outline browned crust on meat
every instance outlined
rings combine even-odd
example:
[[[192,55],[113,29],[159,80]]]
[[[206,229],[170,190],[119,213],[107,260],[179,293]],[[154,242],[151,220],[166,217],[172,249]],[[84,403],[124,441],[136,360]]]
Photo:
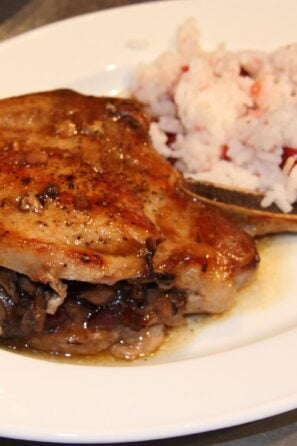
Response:
[[[62,279],[112,284],[120,280],[150,280],[154,274],[173,275],[176,286],[206,296],[203,311],[223,311],[232,301],[238,277],[244,272],[254,270],[258,257],[253,240],[214,210],[195,200],[180,189],[178,182],[180,176],[167,161],[163,160],[152,148],[148,135],[149,119],[135,100],[89,97],[67,90],[59,90],[0,101],[0,182],[3,186],[0,191],[0,265],[28,275],[31,279],[49,283]]]

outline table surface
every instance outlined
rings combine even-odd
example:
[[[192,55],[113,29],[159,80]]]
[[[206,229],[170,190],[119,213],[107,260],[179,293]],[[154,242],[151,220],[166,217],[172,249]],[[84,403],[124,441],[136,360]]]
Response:
[[[288,413],[244,425],[202,434],[156,441],[152,441],[136,444],[144,446],[175,446],[179,445],[188,446],[204,446],[208,445],[215,446],[293,446],[297,445],[297,410]],[[0,0],[0,41],[33,28],[41,26],[47,23],[88,12],[101,10],[113,7],[138,3],[145,0]],[[0,444],[11,446],[34,446],[50,444],[0,438]]]

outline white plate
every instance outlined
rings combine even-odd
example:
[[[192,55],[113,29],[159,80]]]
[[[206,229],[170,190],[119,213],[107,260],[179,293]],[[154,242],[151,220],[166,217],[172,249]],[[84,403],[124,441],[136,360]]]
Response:
[[[150,439],[200,432],[254,420],[297,407],[297,291],[296,268],[297,262],[296,239],[293,235],[273,239],[262,247],[262,263],[257,281],[240,295],[238,303],[232,311],[220,318],[199,319],[191,325],[188,331],[180,331],[154,359],[126,366],[78,365],[43,361],[0,350],[1,373],[0,388],[0,435],[38,440],[72,442],[108,442]],[[190,15],[196,16],[206,45],[211,46],[220,41],[226,41],[228,46],[270,49],[282,44],[297,40],[296,20],[297,4],[295,0],[189,0],[156,2],[83,16],[46,27],[0,44],[0,96],[4,97],[17,94],[59,87],[72,87],[84,92],[99,94],[115,94],[128,86],[131,74],[139,60],[150,60],[169,45],[177,25]]]

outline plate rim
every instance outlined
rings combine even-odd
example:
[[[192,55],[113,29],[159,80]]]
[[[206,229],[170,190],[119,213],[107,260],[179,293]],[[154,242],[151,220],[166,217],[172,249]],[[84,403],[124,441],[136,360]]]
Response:
[[[199,427],[199,423],[187,422],[175,426],[171,424],[167,426],[163,425],[159,430],[155,427],[149,434],[140,427],[138,430],[123,431],[104,435],[94,432],[90,433],[82,432],[74,434],[69,431],[55,432],[51,429],[40,430],[36,427],[33,433],[31,425],[19,434],[15,432],[16,426],[1,426],[0,435],[21,439],[45,441],[58,441],[76,443],[94,442],[103,441],[107,443],[158,439],[204,432],[215,429],[236,425],[274,415],[296,408],[297,404],[297,383],[295,391],[278,399],[278,405],[273,401],[260,404],[256,407],[251,407],[241,411],[235,416],[231,413],[227,415],[218,415],[212,418]],[[50,33],[65,26],[72,26],[79,22],[84,22],[90,17],[103,17],[107,15],[112,16],[117,13],[139,9],[156,7],[156,5],[162,5],[183,4],[185,0],[158,0],[137,4],[121,6],[83,14],[47,24],[0,42],[0,49],[15,45],[15,42],[34,39],[41,33]],[[251,350],[256,351],[276,340],[285,351],[288,340],[292,343],[297,341],[297,328],[291,330],[286,333],[278,334],[242,347],[236,348],[231,351],[217,353],[212,355],[214,362],[218,359],[226,358],[234,354],[240,357],[242,353]],[[132,370],[132,375],[141,374],[147,378],[149,369],[156,377],[159,370],[171,371],[176,368],[176,363],[168,364],[150,364],[137,367],[125,365],[124,370]],[[187,373],[187,368],[194,369],[207,359],[203,358],[187,359],[182,360],[178,367],[183,373]],[[104,376],[108,373],[114,376],[119,374],[114,367],[104,367]],[[293,370],[297,373],[297,357],[291,364]],[[10,361],[16,364],[20,362],[17,355]],[[73,364],[62,365],[66,369],[73,370]],[[30,370],[29,363],[26,358],[25,369]],[[36,367],[42,371],[45,361],[41,361],[43,366]],[[194,0],[187,0],[188,4],[194,4]],[[2,403],[0,391],[0,414]],[[35,358],[33,363],[40,364]],[[93,366],[88,366],[93,371]],[[264,358],[259,358],[263,362]],[[99,366],[95,366],[96,371]]]

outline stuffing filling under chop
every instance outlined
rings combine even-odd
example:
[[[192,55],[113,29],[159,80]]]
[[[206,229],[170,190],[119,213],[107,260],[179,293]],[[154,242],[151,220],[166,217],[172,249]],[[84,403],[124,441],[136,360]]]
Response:
[[[173,167],[155,152],[148,135],[150,121],[139,104],[133,100],[89,97],[65,89],[52,92],[35,94],[0,101],[0,181],[3,186],[0,192],[0,339],[11,346],[23,345],[37,351],[67,355],[88,355],[107,350],[116,357],[131,359],[151,354],[163,343],[166,328],[183,324],[185,315],[197,313],[221,313],[232,305],[237,291],[253,273],[258,262],[258,256],[253,240],[220,213],[189,196],[180,186],[181,177]]]

